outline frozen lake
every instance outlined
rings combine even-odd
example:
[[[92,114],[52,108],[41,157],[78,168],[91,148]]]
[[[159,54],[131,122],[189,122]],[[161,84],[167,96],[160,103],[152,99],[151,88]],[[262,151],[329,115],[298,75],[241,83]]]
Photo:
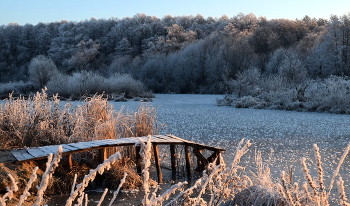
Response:
[[[251,152],[246,155],[242,164],[249,168],[254,165],[254,155],[256,149],[263,152],[263,158],[267,160],[272,148],[273,150],[271,174],[275,177],[279,177],[281,170],[288,171],[288,168],[292,167],[294,172],[295,181],[298,181],[302,174],[300,160],[303,156],[308,159],[309,167],[314,175],[315,159],[313,148],[315,143],[320,147],[322,156],[326,182],[331,177],[341,155],[343,151],[350,139],[350,116],[346,115],[319,113],[309,113],[289,111],[244,109],[239,109],[231,107],[219,107],[215,105],[217,98],[222,98],[222,95],[200,95],[178,94],[158,94],[151,104],[157,108],[157,112],[158,120],[168,126],[160,132],[163,134],[173,134],[182,138],[227,149],[225,156],[228,164],[232,159],[232,155],[235,151],[235,147],[239,141],[243,138],[250,140],[253,144],[251,147]],[[136,109],[140,102],[113,102],[116,110],[123,105],[132,110]],[[350,168],[348,156],[341,169],[341,173],[346,182],[348,186],[348,176]]]

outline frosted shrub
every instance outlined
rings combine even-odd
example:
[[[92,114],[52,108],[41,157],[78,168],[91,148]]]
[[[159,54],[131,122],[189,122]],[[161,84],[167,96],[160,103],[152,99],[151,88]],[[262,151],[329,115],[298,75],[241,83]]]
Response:
[[[259,83],[261,76],[261,74],[258,68],[251,68],[249,69],[237,74],[237,78],[236,80],[232,80],[230,84],[232,88],[230,89],[239,97],[246,96],[250,95],[255,96],[259,94],[261,89],[260,88],[258,83]]]
[[[72,95],[75,95],[79,97],[83,96],[85,94],[89,95],[92,94],[99,93],[103,93],[103,86],[105,83],[105,79],[97,73],[85,71],[80,71],[82,72],[75,73],[69,78],[68,85],[70,88],[74,88],[74,91],[72,91]]]
[[[345,113],[350,114],[350,107],[349,109],[350,102],[350,81],[342,77],[331,76],[330,78],[324,80],[314,81],[312,82],[305,92],[310,106],[310,110],[314,110],[322,112],[326,111],[336,113]]]
[[[254,97],[250,96],[245,96],[243,97],[238,100],[237,99],[236,106],[238,108],[250,108],[255,107],[258,103],[258,102]]]
[[[54,94],[58,94],[61,96],[65,97],[69,97],[72,92],[73,89],[74,91],[74,88],[69,87],[68,81],[69,81],[70,76],[65,74],[59,73],[58,73],[55,78],[51,79],[52,80],[47,83],[48,92]]]
[[[110,94],[112,93],[117,94],[124,93],[126,98],[132,98],[130,97],[140,96],[144,93],[145,89],[145,87],[142,82],[134,79],[129,75],[127,74],[114,74],[106,80],[107,84],[106,85],[105,91]]]
[[[30,81],[35,85],[37,89],[40,89],[46,86],[48,82],[56,76],[58,72],[58,70],[56,66],[52,60],[48,58],[43,55],[38,55],[30,61],[30,63],[28,67],[28,72]]]
[[[9,94],[13,93],[13,96],[18,96],[21,94],[28,94],[33,86],[31,83],[26,83],[22,81],[18,81],[20,82],[1,83],[0,86],[0,99],[4,99],[9,97]]]
[[[84,95],[88,95],[98,93],[103,93],[103,85],[105,84],[105,80],[103,77],[96,73],[85,71],[77,72],[71,75],[67,75],[61,74],[54,79],[49,82],[48,83],[49,92],[54,94],[57,93],[62,96],[69,97],[79,98]]]
[[[107,78],[102,76],[97,73],[85,71],[82,71],[71,74],[73,75],[58,74],[57,77],[48,82],[49,93],[53,94],[58,93],[60,96],[73,98],[74,99],[78,99],[85,95],[92,95],[98,93],[104,93],[114,97],[117,95],[124,94],[128,98],[138,96],[142,96],[145,91],[145,87],[142,82],[134,79],[128,74],[115,74]]]
[[[278,74],[282,76],[286,81],[289,84],[301,84],[307,81],[308,75],[307,71],[304,64],[303,63],[295,52],[288,52],[284,57],[278,68]]]
[[[287,84],[284,78],[280,75],[269,75],[261,78],[260,84],[263,91],[276,91],[281,89],[282,88],[287,88],[288,85]]]

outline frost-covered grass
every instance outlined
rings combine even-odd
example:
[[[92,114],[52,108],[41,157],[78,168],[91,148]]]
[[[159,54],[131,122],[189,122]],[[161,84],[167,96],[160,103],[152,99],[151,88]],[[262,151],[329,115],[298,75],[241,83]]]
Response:
[[[90,98],[85,99],[81,104],[74,106],[69,102],[61,103],[57,95],[50,96],[46,93],[46,89],[41,92],[37,92],[34,96],[27,98],[15,98],[11,96],[0,103],[0,140],[1,144],[0,149],[5,149],[50,145],[74,142],[135,136],[144,136],[156,132],[156,118],[155,109],[143,104],[134,111],[126,111],[121,108],[115,110],[111,104],[101,95],[96,95]]]

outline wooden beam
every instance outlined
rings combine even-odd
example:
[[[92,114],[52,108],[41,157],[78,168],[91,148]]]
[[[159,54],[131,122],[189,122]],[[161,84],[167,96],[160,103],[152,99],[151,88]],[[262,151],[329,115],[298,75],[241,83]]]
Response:
[[[72,154],[71,153],[67,155],[67,160],[68,168],[71,170],[73,167]]]
[[[216,159],[217,159],[216,161],[216,165],[219,165],[220,163],[220,158],[218,158],[221,152],[220,150],[217,150],[213,152],[212,155],[207,158],[208,162],[210,163],[214,161]]]
[[[99,150],[99,158],[101,163],[105,160],[107,159],[107,148],[102,148],[100,149]]]
[[[188,179],[191,179],[192,178],[192,174],[190,160],[190,150],[188,145],[186,143],[185,148],[185,156],[186,164],[186,168]]]
[[[158,179],[159,184],[160,183],[162,183],[162,174],[159,158],[159,152],[158,145],[153,143],[153,147],[155,160],[156,167]]]
[[[175,149],[175,145],[170,145],[171,161],[172,177],[174,179],[176,179],[176,166],[177,168],[176,161],[176,156]]]
[[[140,148],[141,150],[140,146],[136,146],[136,161],[137,173],[140,174],[141,174],[142,170],[141,169],[141,163]]]

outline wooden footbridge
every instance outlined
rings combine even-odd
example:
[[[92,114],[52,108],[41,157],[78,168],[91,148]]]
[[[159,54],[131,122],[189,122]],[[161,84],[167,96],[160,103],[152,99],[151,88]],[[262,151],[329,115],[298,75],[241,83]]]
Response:
[[[176,171],[176,160],[175,145],[184,145],[185,154],[186,168],[188,178],[191,178],[192,174],[190,156],[190,148],[193,148],[193,153],[197,159],[197,165],[199,170],[203,170],[208,163],[214,161],[215,159],[224,149],[217,148],[193,142],[171,135],[151,135],[151,141],[153,148],[155,163],[159,182],[162,182],[162,175],[159,157],[158,145],[170,145],[171,169],[173,172],[173,176]],[[94,150],[98,150],[101,162],[107,158],[107,148],[113,148],[123,146],[135,146],[137,172],[141,174],[141,167],[140,146],[135,145],[141,140],[146,143],[148,139],[148,135],[143,137],[139,137],[116,139],[110,139],[98,140],[87,142],[82,142],[66,144],[62,144],[63,150],[63,155],[67,155],[67,162],[69,167],[72,168],[72,154],[85,151]],[[50,153],[57,153],[59,145],[51,145],[49,146],[36,147],[31,148],[13,149],[6,152],[1,152],[1,155],[7,157],[1,161],[3,162],[15,162],[19,163],[29,161],[47,158]],[[208,150],[213,152],[207,159],[202,154],[202,150]]]

